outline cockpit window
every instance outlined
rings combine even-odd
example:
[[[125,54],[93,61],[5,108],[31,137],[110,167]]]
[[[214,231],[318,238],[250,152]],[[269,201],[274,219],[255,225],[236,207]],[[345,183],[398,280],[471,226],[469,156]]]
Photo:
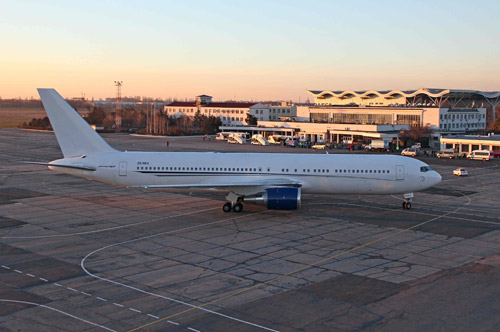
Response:
[[[421,168],[420,166],[420,171],[423,172],[433,171],[433,169],[429,166],[422,166]]]

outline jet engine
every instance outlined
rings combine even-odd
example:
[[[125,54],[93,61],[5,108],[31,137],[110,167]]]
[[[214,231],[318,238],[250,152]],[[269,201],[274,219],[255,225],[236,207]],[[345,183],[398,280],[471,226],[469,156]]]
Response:
[[[266,189],[266,192],[261,195],[248,197],[244,197],[244,202],[252,203],[265,206],[269,209],[278,210],[295,210],[300,209],[301,203],[301,188],[281,187],[279,188],[272,188]]]

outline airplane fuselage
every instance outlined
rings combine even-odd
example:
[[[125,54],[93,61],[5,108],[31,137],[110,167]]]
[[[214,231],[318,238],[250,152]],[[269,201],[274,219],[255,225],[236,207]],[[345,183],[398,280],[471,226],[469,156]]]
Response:
[[[99,181],[128,187],[141,186],[194,185],[225,182],[240,183],[257,182],[268,179],[291,179],[301,184],[302,192],[316,194],[396,194],[423,190],[439,182],[441,177],[426,164],[418,160],[406,157],[388,155],[304,154],[237,153],[155,152],[117,152],[89,155],[84,158],[68,158],[57,160],[52,163],[94,166],[95,171],[56,167],[50,167],[56,171]],[[237,194],[248,195],[261,191],[260,187],[235,189]]]

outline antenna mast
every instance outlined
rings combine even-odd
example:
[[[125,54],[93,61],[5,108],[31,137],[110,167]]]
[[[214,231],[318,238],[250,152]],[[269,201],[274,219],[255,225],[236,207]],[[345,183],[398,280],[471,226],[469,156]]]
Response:
[[[115,103],[116,107],[115,114],[115,123],[116,131],[118,132],[120,131],[121,123],[120,109],[121,93],[121,87],[123,83],[123,81],[114,81],[114,84],[116,88],[116,99]]]

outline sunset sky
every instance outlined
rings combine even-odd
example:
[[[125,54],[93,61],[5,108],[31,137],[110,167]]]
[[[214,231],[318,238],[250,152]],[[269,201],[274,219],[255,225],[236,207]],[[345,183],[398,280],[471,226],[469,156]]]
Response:
[[[204,93],[214,96],[215,100],[306,100],[306,89],[356,90],[371,89],[414,89],[423,87],[500,90],[500,1],[292,1],[102,1],[0,1],[0,98],[37,97],[36,87],[54,87],[65,97],[106,97],[115,95],[114,80],[123,80],[123,96],[136,96],[188,98]]]

